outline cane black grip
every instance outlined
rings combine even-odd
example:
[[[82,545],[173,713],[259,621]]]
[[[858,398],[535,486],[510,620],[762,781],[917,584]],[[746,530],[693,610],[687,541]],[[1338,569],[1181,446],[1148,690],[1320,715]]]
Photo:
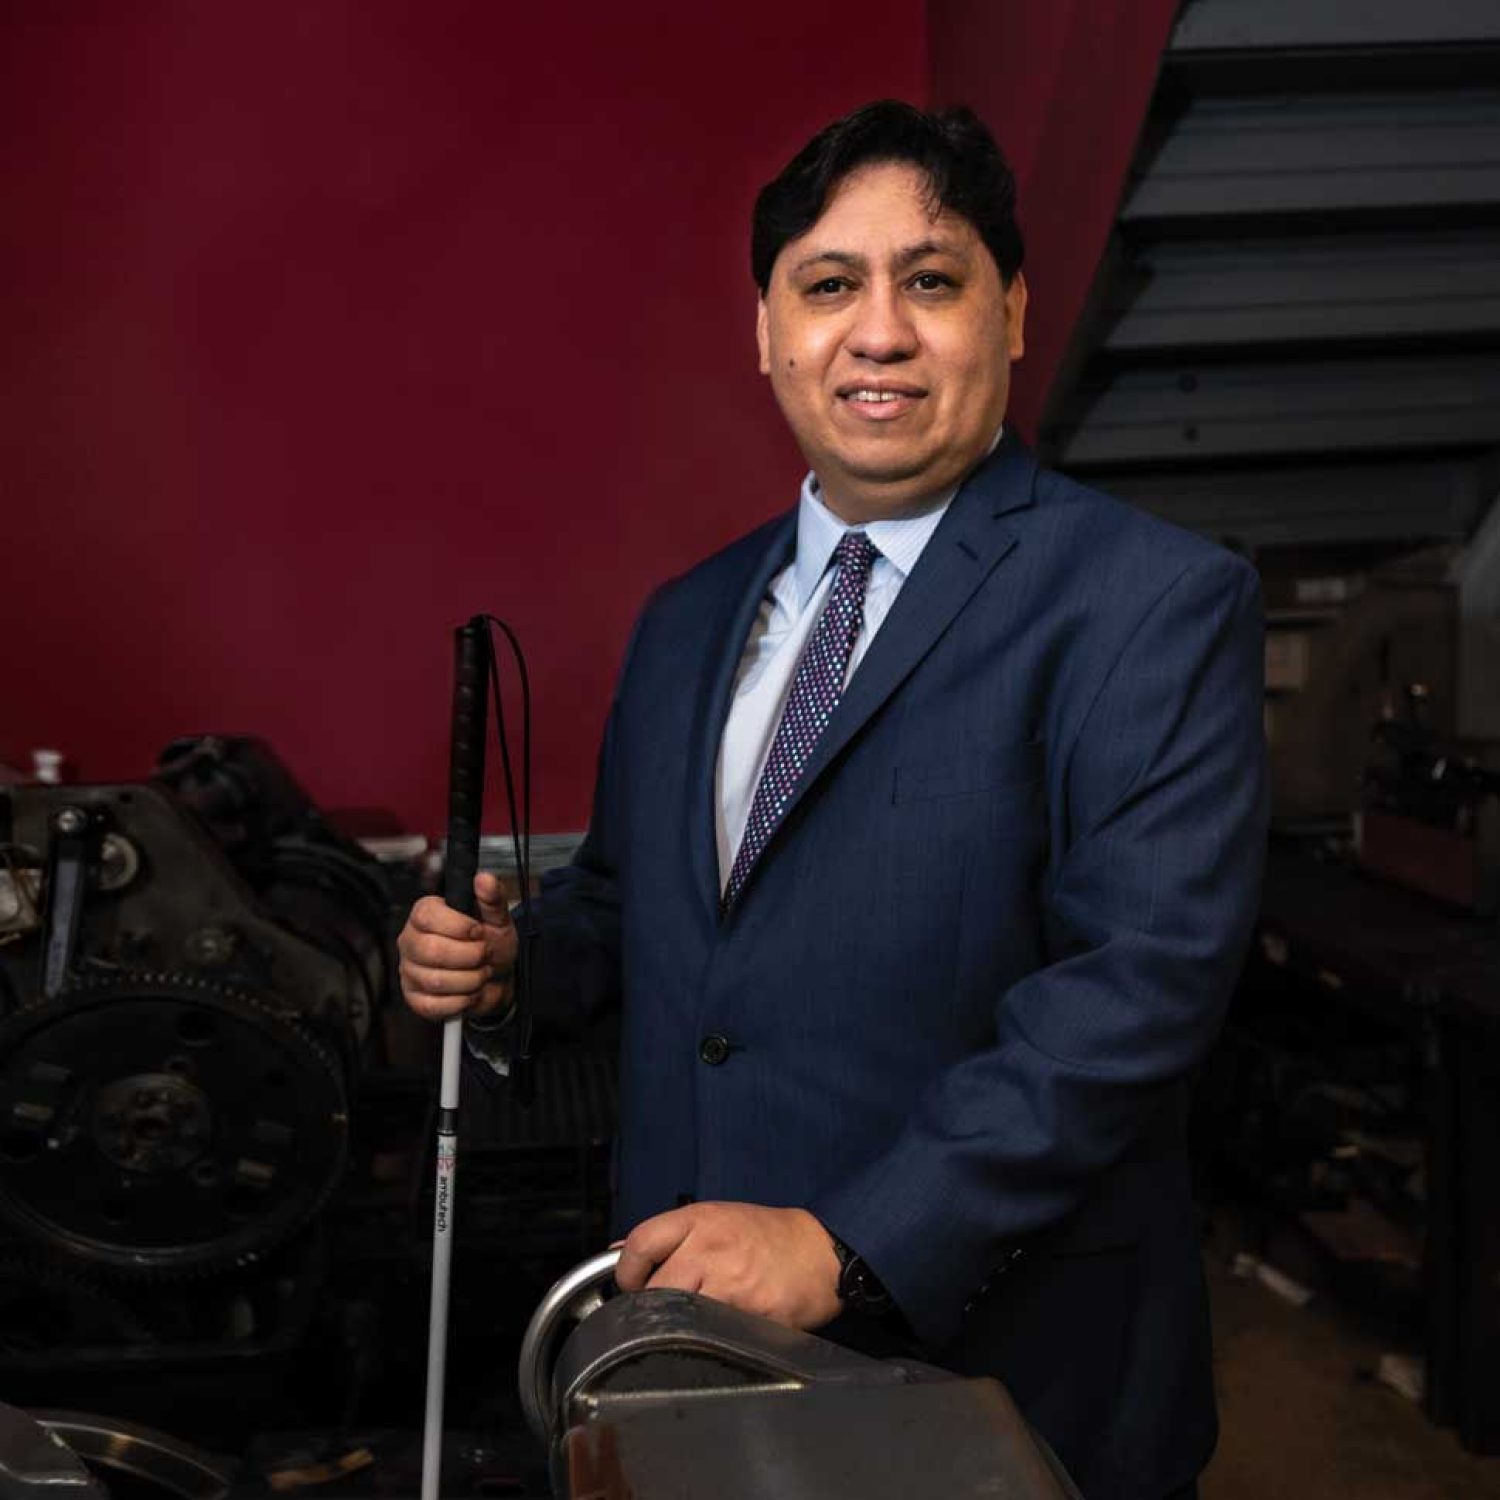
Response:
[[[443,893],[446,904],[470,916],[478,915],[473,886],[478,863],[483,800],[488,687],[489,629],[481,616],[455,630],[454,678],[449,779],[449,817]]]

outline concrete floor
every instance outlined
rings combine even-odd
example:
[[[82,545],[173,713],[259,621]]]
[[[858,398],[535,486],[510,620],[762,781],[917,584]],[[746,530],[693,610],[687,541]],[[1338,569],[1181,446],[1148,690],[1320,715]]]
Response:
[[[1478,1458],[1465,1452],[1450,1432],[1431,1425],[1419,1406],[1368,1377],[1383,1351],[1379,1343],[1323,1298],[1297,1309],[1258,1282],[1231,1276],[1223,1255],[1210,1248],[1206,1258],[1214,1317],[1221,1430],[1218,1450],[1201,1483],[1202,1500],[1500,1500],[1500,1457]]]

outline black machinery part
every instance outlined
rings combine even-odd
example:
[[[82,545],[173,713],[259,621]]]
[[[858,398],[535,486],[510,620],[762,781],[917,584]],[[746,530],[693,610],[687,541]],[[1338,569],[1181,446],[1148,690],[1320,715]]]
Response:
[[[135,1304],[135,1288],[104,1283],[74,1265],[36,1251],[0,1255],[0,1360],[52,1355],[60,1348],[106,1349],[153,1342],[159,1333],[150,1315]]]
[[[368,1038],[373,1011],[390,998],[395,967],[391,895],[375,860],[334,830],[267,745],[254,737],[205,735],[174,740],[161,753],[152,781],[197,818],[277,925],[346,964],[354,983],[346,987],[341,1000],[360,1044]]]
[[[346,1155],[351,1095],[383,1035],[373,1020],[395,991],[392,937],[398,910],[379,864],[327,825],[267,747],[252,739],[206,736],[170,745],[156,780],[143,784],[15,787],[0,792],[0,1223],[23,1241],[83,1269],[156,1278],[217,1272],[258,1260],[307,1225],[338,1183]]]
[[[334,1057],[285,1009],[257,996],[188,974],[144,974],[81,981],[57,999],[21,1009],[0,1024],[0,1215],[27,1234],[101,1266],[145,1274],[205,1272],[253,1260],[306,1224],[338,1181],[346,1150],[348,1107],[343,1077]]]
[[[100,1416],[82,1412],[46,1410],[32,1413],[38,1425],[67,1448],[98,1478],[103,1478],[113,1500],[226,1500],[234,1476],[228,1463],[173,1436],[111,1416]]]
[[[105,1492],[82,1461],[67,1444],[25,1412],[0,1403],[0,1500],[106,1500]]]

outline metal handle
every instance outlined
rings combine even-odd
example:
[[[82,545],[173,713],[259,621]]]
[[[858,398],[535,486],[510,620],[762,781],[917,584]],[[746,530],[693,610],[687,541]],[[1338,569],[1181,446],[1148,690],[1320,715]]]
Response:
[[[567,1331],[601,1306],[605,1298],[604,1285],[611,1280],[622,1251],[614,1247],[577,1265],[555,1283],[538,1304],[522,1340],[518,1364],[519,1395],[527,1423],[540,1441],[547,1442],[551,1435],[551,1383],[557,1352]]]
[[[180,1500],[226,1500],[234,1476],[219,1459],[170,1435],[114,1417],[59,1410],[33,1412],[34,1420],[102,1475],[106,1488],[112,1488],[121,1475],[140,1482],[134,1489],[166,1494]],[[130,1490],[122,1484],[116,1492]]]

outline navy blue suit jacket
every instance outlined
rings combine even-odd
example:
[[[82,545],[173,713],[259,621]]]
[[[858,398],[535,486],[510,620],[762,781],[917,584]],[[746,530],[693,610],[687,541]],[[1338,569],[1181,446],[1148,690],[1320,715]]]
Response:
[[[792,557],[794,516],[773,521],[655,593],[636,626],[606,729],[591,828],[575,863],[543,886],[543,969],[550,1008],[624,998],[616,1217],[620,1230],[689,1198],[805,1206],[867,1259],[937,1362],[1000,1375],[1091,1496],[1159,1494],[1195,1474],[1214,1443],[1207,1330],[1183,1139],[1188,1080],[1219,1028],[1256,906],[1265,822],[1259,588],[1253,569],[1227,552],[1038,467],[1010,436],[960,489],[845,691],[789,809],[729,917],[719,920],[714,768],[740,654],[768,582]]]

